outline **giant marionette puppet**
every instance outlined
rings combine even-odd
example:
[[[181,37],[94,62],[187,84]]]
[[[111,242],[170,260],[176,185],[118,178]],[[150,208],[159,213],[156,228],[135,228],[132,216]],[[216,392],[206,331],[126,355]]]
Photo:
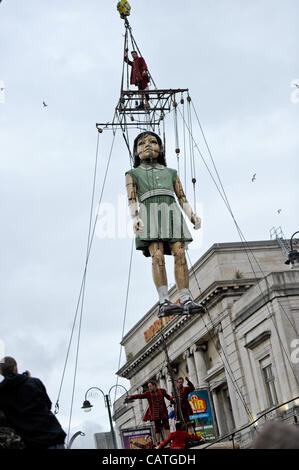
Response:
[[[188,229],[182,213],[175,199],[175,194],[181,207],[193,224],[196,230],[201,227],[201,219],[192,210],[187,200],[180,180],[176,170],[167,167],[164,150],[160,137],[152,132],[143,132],[137,136],[134,142],[134,168],[126,173],[126,185],[128,196],[130,213],[133,220],[133,227],[136,238],[136,250],[142,250],[144,256],[152,258],[152,267],[153,277],[159,296],[159,306],[158,317],[162,317],[177,314],[199,314],[204,313],[205,309],[191,299],[189,288],[189,276],[185,253],[186,246],[192,241],[192,237]],[[178,304],[171,303],[169,299],[167,278],[164,255],[174,255],[175,278],[180,300]]]

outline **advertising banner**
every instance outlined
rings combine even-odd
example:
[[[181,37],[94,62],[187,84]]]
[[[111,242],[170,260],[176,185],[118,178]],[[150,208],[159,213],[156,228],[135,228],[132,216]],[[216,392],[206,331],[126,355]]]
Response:
[[[189,393],[188,399],[192,409],[193,413],[190,417],[194,424],[196,432],[200,432],[206,441],[211,441],[216,439],[216,432],[209,396],[208,390],[196,390]]]
[[[149,426],[141,428],[134,428],[123,430],[121,431],[123,446],[124,449],[144,449],[146,444],[146,439],[145,441],[146,436],[150,435],[152,438],[152,428]]]

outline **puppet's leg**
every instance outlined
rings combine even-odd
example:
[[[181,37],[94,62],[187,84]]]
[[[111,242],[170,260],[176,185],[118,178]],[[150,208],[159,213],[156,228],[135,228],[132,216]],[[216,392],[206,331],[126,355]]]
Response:
[[[175,279],[179,294],[180,302],[183,308],[183,314],[191,314],[204,313],[205,311],[204,307],[196,303],[192,300],[191,295],[189,288],[189,275],[185,252],[184,242],[175,242],[170,244],[171,251],[174,257],[175,271]]]
[[[180,305],[171,303],[169,300],[168,291],[167,276],[165,267],[164,248],[162,242],[152,242],[149,246],[149,251],[152,258],[152,270],[154,282],[156,286],[159,296],[159,308],[158,317],[167,316],[179,313],[182,313],[182,308]]]
[[[170,243],[171,251],[174,257],[175,277],[177,287],[179,291],[180,299],[186,300],[186,299],[191,297],[189,290],[189,277],[188,268],[185,255],[184,243],[181,242]]]

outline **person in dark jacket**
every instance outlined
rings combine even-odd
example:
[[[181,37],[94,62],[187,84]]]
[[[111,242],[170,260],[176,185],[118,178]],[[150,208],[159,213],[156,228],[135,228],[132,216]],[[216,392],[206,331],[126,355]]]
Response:
[[[9,425],[15,432],[21,436],[27,448],[64,448],[64,443],[66,434],[59,423],[55,416],[51,411],[52,404],[48,396],[44,384],[37,378],[31,377],[29,371],[19,375],[16,361],[11,357],[6,357],[0,361],[0,374],[4,376],[4,380],[0,384],[0,408],[4,413]]]
[[[21,437],[10,427],[9,426],[5,417],[4,413],[0,410],[0,450],[5,449],[21,449],[25,448],[25,445]]]

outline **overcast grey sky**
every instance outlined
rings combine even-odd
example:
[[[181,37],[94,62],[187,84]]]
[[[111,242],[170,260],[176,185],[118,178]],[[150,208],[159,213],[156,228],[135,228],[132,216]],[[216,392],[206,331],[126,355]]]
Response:
[[[5,344],[5,353],[16,357],[21,370],[29,369],[45,383],[52,401],[56,400],[83,271],[97,134],[95,122],[112,120],[120,89],[124,27],[116,9],[117,1],[91,0],[83,1],[71,0],[3,0],[0,7],[0,89],[0,116],[1,292],[0,303],[1,313],[0,338]],[[200,117],[217,166],[237,220],[247,240],[268,239],[271,226],[281,226],[287,238],[298,229],[298,128],[299,100],[291,81],[299,79],[298,56],[298,27],[299,5],[297,0],[189,0],[183,4],[178,0],[132,0],[131,26],[135,37],[159,88],[188,88]],[[129,238],[104,240],[95,237],[88,273],[72,428],[72,433],[80,429],[87,435],[78,439],[76,446],[93,446],[93,432],[109,429],[106,410],[101,397],[95,399],[93,412],[86,416],[81,409],[85,391],[92,386],[98,386],[106,392],[115,384],[131,242]],[[201,246],[189,252],[194,262],[215,242],[240,241],[233,222],[201,160],[197,157],[198,200],[202,205],[203,228]],[[135,251],[126,327],[127,332],[158,299],[151,277],[151,261]],[[119,135],[116,140],[103,201],[116,205],[118,197],[125,196],[124,173],[129,167],[128,153]],[[74,357],[73,350],[61,397],[59,419],[67,428]],[[99,158],[98,196],[112,133],[101,135]],[[176,168],[172,130],[167,137],[168,165]],[[172,261],[168,259],[169,284],[173,283]],[[256,172],[256,182],[250,182]]]

